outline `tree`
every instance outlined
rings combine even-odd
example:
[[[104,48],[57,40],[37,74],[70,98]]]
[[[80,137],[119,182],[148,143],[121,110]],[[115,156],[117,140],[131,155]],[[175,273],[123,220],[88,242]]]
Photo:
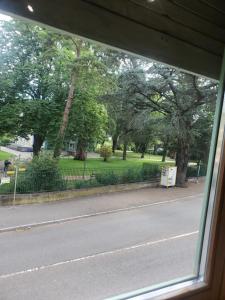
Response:
[[[56,139],[55,146],[54,157],[58,157],[60,154],[67,126],[69,115],[71,109],[78,90],[85,90],[95,95],[102,93],[106,86],[107,79],[105,66],[95,55],[95,47],[89,42],[76,38],[60,35],[35,25],[19,21],[12,20],[1,24],[0,39],[0,46],[2,50],[0,60],[2,67],[0,73],[1,86],[3,90],[0,96],[0,110],[2,127],[0,134],[9,133],[26,138],[31,133],[34,138],[33,153],[37,156],[45,139],[52,139],[53,135]],[[96,46],[96,52],[101,53],[100,48]]]
[[[56,158],[60,155],[69,119],[69,115],[72,109],[74,101],[76,103],[76,97],[78,97],[79,91],[85,93],[92,93],[92,97],[98,97],[107,90],[108,86],[108,81],[106,67],[96,54],[96,48],[99,54],[99,47],[94,47],[92,44],[83,40],[71,38],[70,40],[75,46],[75,56],[74,60],[72,64],[71,75],[71,79],[68,94],[60,128],[58,134],[56,141],[54,152],[54,158]],[[78,146],[76,158],[84,160],[83,154],[84,154],[82,149],[87,147],[83,145],[80,139]],[[77,117],[74,115],[75,119]]]
[[[136,121],[138,117],[138,112],[134,105],[136,96],[129,91],[129,85],[132,79],[131,72],[138,72],[139,70],[137,66],[139,59],[135,59],[128,54],[124,54],[119,56],[119,61],[120,65],[119,68],[120,72],[116,75],[114,80],[116,84],[114,90],[104,98],[106,105],[110,118],[110,132],[112,136],[112,151],[115,152],[118,141],[123,143],[123,160],[126,160],[127,147],[133,136],[137,130],[140,132],[139,128],[137,129],[135,125]]]
[[[142,153],[141,154],[141,158],[144,158],[144,156],[149,146],[154,144],[158,138],[160,133],[159,128],[159,124],[162,118],[161,114],[156,113],[152,113],[151,111],[145,110],[138,113],[134,122],[134,129],[132,135],[132,140],[135,144],[136,152]]]
[[[71,77],[69,89],[65,107],[62,119],[62,123],[61,123],[56,141],[54,151],[53,157],[55,158],[59,157],[62,150],[63,143],[66,130],[69,118],[69,114],[71,110],[73,103],[73,102],[75,91],[76,80],[78,76],[78,72],[77,61],[78,59],[79,61],[82,44],[82,40],[76,40],[71,38],[73,42],[75,45],[75,53],[76,53],[71,72]]]
[[[129,86],[133,93],[141,97],[137,103],[136,107],[144,109],[149,107],[167,116],[169,125],[173,130],[173,135],[176,139],[176,148],[177,184],[179,186],[185,186],[186,175],[190,151],[191,142],[195,136],[196,132],[195,127],[201,111],[203,107],[211,103],[215,102],[216,90],[217,85],[213,81],[175,70],[169,67],[153,63],[150,66],[146,72],[146,77],[144,81],[136,76],[135,80]]]
[[[100,156],[103,157],[105,163],[106,162],[107,162],[109,158],[110,158],[112,154],[112,150],[110,146],[108,145],[102,145],[100,149]]]
[[[105,107],[101,104],[97,103],[95,99],[90,94],[78,92],[72,109],[66,134],[67,138],[77,141],[77,145],[76,154],[74,158],[78,160],[85,160],[86,158],[85,153],[89,147],[104,138],[106,133],[108,119],[107,114]]]
[[[207,164],[208,160],[210,147],[211,137],[213,126],[213,122],[214,116],[213,112],[214,108],[210,106],[204,106],[202,110],[199,113],[199,115],[195,125],[195,132],[193,141],[191,142],[190,149],[190,159],[197,161],[198,164],[202,163]]]
[[[7,116],[3,113],[9,111],[14,125],[9,124],[5,129],[8,132],[19,136],[26,137],[31,133],[34,137],[34,154],[38,155],[44,140],[53,129],[50,125],[57,125],[57,119],[63,107],[68,81],[68,76],[66,70],[71,59],[71,51],[67,51],[66,46],[66,41],[61,35],[50,32],[38,26],[19,21],[4,22],[1,27],[0,37],[1,49],[3,49],[1,56],[1,61],[4,67],[0,74],[1,79],[4,83],[3,88],[3,94],[1,100],[1,119],[7,122]],[[53,126],[55,131],[57,126]]]

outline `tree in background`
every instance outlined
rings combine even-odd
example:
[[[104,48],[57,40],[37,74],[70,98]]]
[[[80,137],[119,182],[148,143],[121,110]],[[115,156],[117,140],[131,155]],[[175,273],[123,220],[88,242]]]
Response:
[[[55,138],[54,157],[58,157],[60,155],[69,117],[77,91],[83,91],[91,93],[96,96],[104,92],[107,85],[107,72],[103,62],[95,54],[95,49],[92,44],[83,40],[54,33],[41,27],[20,21],[13,21],[2,22],[0,34],[0,44],[2,52],[0,59],[3,67],[0,72],[1,86],[3,91],[0,99],[1,119],[0,124],[2,125],[0,134],[8,133],[25,138],[32,134],[34,138],[33,150],[34,156],[38,154],[45,140]],[[96,47],[98,53],[101,53],[100,47]]]
[[[100,156],[103,157],[104,161],[107,162],[112,155],[112,150],[110,146],[111,145],[105,145],[105,144],[101,146],[100,151]]]
[[[56,158],[60,156],[68,122],[69,120],[76,123],[76,114],[73,114],[74,119],[69,118],[69,113],[73,110],[73,106],[77,107],[76,102],[76,98],[80,104],[79,93],[92,95],[91,98],[96,100],[109,89],[111,81],[106,63],[107,63],[107,59],[103,59],[98,55],[108,51],[103,49],[105,48],[100,49],[100,47],[94,45],[89,42],[79,39],[70,38],[72,43],[75,45],[75,56],[74,60],[72,64],[70,85],[61,124],[56,141],[54,152],[54,157]],[[84,159],[84,153],[83,149],[86,149],[86,142],[82,141],[80,138],[77,145],[77,150],[76,159]],[[86,97],[82,98],[86,100]],[[97,107],[97,101],[96,104]]]
[[[134,93],[140,95],[142,98],[141,102],[139,101],[138,105],[149,107],[162,113],[167,116],[169,126],[173,129],[173,135],[176,140],[176,148],[177,184],[179,186],[184,186],[185,184],[188,163],[190,152],[190,146],[196,134],[197,129],[196,125],[200,115],[201,110],[210,103],[215,104],[216,96],[216,83],[206,79],[178,71],[171,68],[153,63],[146,72],[148,75],[145,82],[138,80],[140,81],[133,82],[132,86]]]
[[[144,158],[145,154],[150,146],[153,146],[160,138],[161,131],[162,129],[160,125],[163,118],[164,117],[160,114],[156,112],[154,113],[150,110],[143,110],[145,111],[139,113],[136,118],[134,126],[134,130],[132,135],[132,139],[135,144],[136,153],[137,152],[141,153],[141,158]]]
[[[1,63],[5,66],[0,75],[1,79],[4,83],[3,89],[4,93],[0,103],[4,103],[1,108],[1,119],[9,123],[6,112],[10,113],[11,124],[4,129],[17,136],[26,137],[31,133],[34,137],[34,142],[33,147],[34,151],[34,155],[38,155],[44,140],[48,135],[50,126],[56,130],[57,119],[61,112],[64,105],[65,93],[67,89],[68,81],[68,76],[66,71],[70,63],[72,54],[66,48],[66,41],[63,36],[48,31],[38,26],[18,21],[11,21],[2,23],[0,34],[0,46],[3,50],[1,56]]]
[[[71,113],[68,128],[66,134],[67,138],[77,141],[77,146],[76,153],[74,159],[81,160],[86,160],[86,152],[89,147],[93,145],[98,141],[100,141],[105,138],[107,128],[108,118],[107,113],[104,106],[96,101],[92,96],[86,93],[77,93],[76,101],[74,103]]]
[[[212,117],[215,104],[216,84],[210,80],[181,72],[169,67],[132,56],[126,53],[114,51],[78,38],[57,34],[43,28],[20,21],[0,22],[0,45],[1,49],[0,62],[1,66],[0,75],[1,90],[0,97],[0,135],[9,134],[13,136],[26,137],[30,134],[34,136],[33,153],[38,155],[45,139],[54,141],[54,157],[59,157],[62,149],[64,137],[78,141],[75,159],[84,159],[86,151],[90,145],[103,140],[106,135],[111,136],[113,141],[112,149],[114,152],[118,144],[123,144],[123,159],[126,160],[126,154],[129,143],[135,143],[143,158],[149,144],[159,141],[164,151],[162,160],[166,158],[167,150],[172,149],[176,152],[177,178],[177,185],[183,186],[185,182],[188,163],[190,156],[207,161],[207,155],[204,150],[208,143],[212,127]]]
[[[199,113],[199,114],[196,121],[195,128],[195,134],[190,146],[190,159],[197,161],[197,164],[203,163],[203,164],[207,165],[208,161],[210,147],[212,130],[213,128],[213,122],[214,118],[213,109],[212,105],[205,105]]]

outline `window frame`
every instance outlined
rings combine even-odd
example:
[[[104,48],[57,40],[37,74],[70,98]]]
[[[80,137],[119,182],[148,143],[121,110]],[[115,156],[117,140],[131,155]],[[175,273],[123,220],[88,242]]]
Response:
[[[210,231],[209,241],[207,245],[207,251],[205,275],[204,281],[200,278],[199,280],[194,279],[185,281],[181,283],[174,283],[174,284],[160,289],[154,292],[145,293],[136,297],[131,298],[129,299],[141,300],[152,299],[153,296],[155,300],[198,300],[202,299],[207,300],[220,300],[225,299],[225,219],[225,145],[224,141],[221,145],[221,156],[220,163],[217,170],[214,170],[214,174],[218,172],[218,178],[215,190],[215,194],[214,207],[212,213],[212,219]],[[219,100],[221,103],[225,101],[225,60],[224,58],[222,68],[222,74],[220,82],[220,89]],[[43,24],[43,16],[40,14],[35,16],[37,22]],[[142,55],[147,51],[141,48],[136,51]],[[23,11],[18,9],[18,15],[24,15]],[[130,44],[129,45],[131,53],[135,47]],[[217,141],[217,135],[214,140]],[[111,41],[114,37],[112,34]],[[57,30],[63,32],[62,30],[56,29]],[[210,182],[213,181],[211,177]],[[46,23],[45,26],[49,27]],[[88,38],[88,32],[86,36]]]

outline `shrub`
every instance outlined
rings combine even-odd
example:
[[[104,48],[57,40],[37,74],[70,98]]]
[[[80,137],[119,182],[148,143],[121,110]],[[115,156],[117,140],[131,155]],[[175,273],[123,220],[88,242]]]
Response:
[[[199,177],[206,176],[207,168],[208,167],[204,164],[201,164],[200,167],[199,174],[198,173],[198,166],[196,165],[192,165],[188,166],[187,170],[187,174],[186,176],[187,178],[192,177],[197,177],[198,174],[199,176]]]
[[[100,156],[103,157],[104,161],[107,161],[112,155],[112,150],[111,146],[107,145],[103,145],[100,149]]]
[[[120,183],[120,177],[112,171],[108,171],[110,172],[97,173],[95,176],[97,182],[101,185],[114,185]]]
[[[80,181],[75,181],[74,183],[74,187],[75,189],[79,189],[86,188],[95,187],[99,185],[96,180],[78,180]]]
[[[1,136],[0,139],[0,146],[6,146],[12,142],[12,137],[5,135],[3,136]]]
[[[142,176],[144,180],[146,180],[156,177],[160,176],[161,170],[161,169],[160,165],[156,164],[152,164],[144,163],[142,167]]]
[[[48,155],[42,154],[38,157],[33,159],[31,163],[28,166],[27,171],[18,175],[17,191],[25,193],[29,192],[56,191],[65,189],[66,185],[58,169],[57,161],[53,159]]]
[[[129,168],[131,169],[128,169],[122,174],[121,179],[121,183],[125,183],[138,182],[142,181],[143,177],[142,176],[142,169],[138,168],[140,169],[135,169]]]

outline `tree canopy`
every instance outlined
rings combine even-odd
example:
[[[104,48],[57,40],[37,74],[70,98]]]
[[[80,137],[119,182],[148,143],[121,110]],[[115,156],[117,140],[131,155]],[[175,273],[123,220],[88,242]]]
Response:
[[[45,140],[50,141],[54,151],[54,157],[58,158],[62,150],[64,139],[77,141],[76,159],[85,159],[85,152],[90,146],[99,142],[103,143],[108,137],[112,137],[112,151],[114,152],[119,145],[123,144],[123,157],[125,161],[127,148],[131,146],[143,156],[149,148],[159,143],[163,150],[163,160],[170,151],[176,153],[177,177],[177,184],[182,186],[185,182],[188,163],[190,158],[207,162],[209,145],[212,128],[217,84],[211,80],[183,72],[179,70],[122,52],[119,52],[80,38],[59,34],[36,25],[21,21],[10,20],[0,22],[0,46],[1,50],[0,59],[0,136],[7,134],[22,137],[34,136],[33,154],[38,155]]]

